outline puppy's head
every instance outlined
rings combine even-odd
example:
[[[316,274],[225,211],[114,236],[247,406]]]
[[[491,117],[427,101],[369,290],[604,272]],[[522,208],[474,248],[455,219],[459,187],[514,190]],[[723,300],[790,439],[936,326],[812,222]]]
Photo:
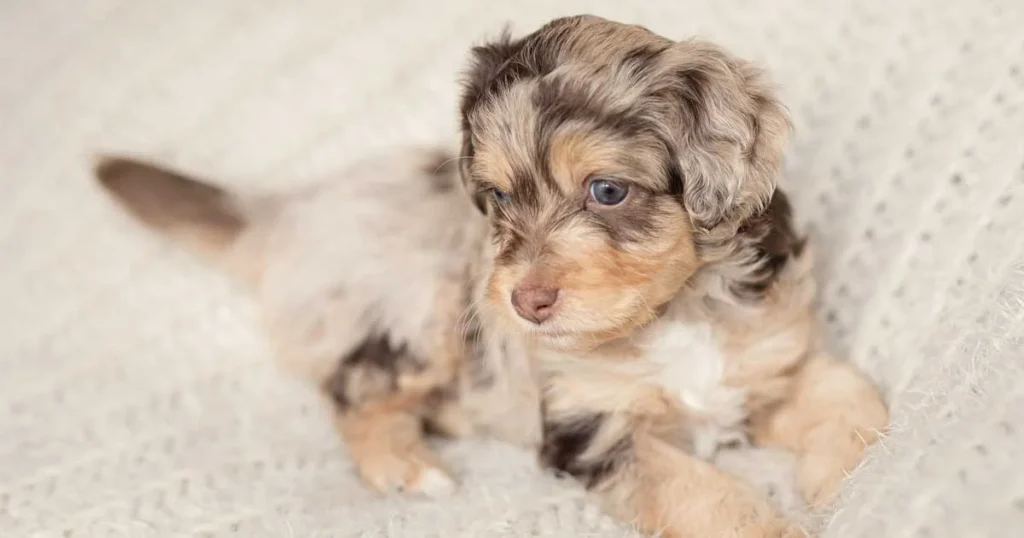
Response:
[[[775,189],[782,147],[788,131],[788,119],[758,70],[712,45],[696,41],[673,42],[643,29],[588,16],[558,19],[522,39],[505,38],[474,48],[461,105],[463,136],[461,172],[468,191],[493,224],[495,256],[486,294],[491,305],[522,329],[561,346],[585,348],[623,335],[654,318],[659,307],[678,293],[705,260],[705,248],[715,237],[718,249],[746,221],[764,210]]]

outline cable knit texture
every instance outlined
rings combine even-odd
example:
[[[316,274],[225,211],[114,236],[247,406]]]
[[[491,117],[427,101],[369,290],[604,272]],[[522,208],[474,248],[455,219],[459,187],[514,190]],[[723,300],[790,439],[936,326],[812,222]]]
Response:
[[[829,538],[1006,536],[1024,525],[1024,224],[1024,1],[1012,0],[947,1],[818,0],[482,1],[194,0],[17,0],[0,3],[0,306],[0,532],[1,536],[525,537],[632,536],[570,485],[538,472],[531,454],[496,443],[467,440],[442,449],[464,483],[449,501],[378,500],[360,485],[315,394],[277,372],[253,323],[253,305],[227,280],[140,230],[101,196],[87,174],[95,152],[127,150],[241,186],[293,186],[338,169],[368,151],[398,143],[454,141],[456,76],[469,45],[499,31],[506,20],[523,33],[558,15],[588,12],[645,25],[666,36],[707,36],[770,69],[793,116],[797,134],[787,152],[785,184],[816,245],[822,289],[819,312],[830,348],[863,368],[882,387],[892,408],[893,429],[845,483],[836,510],[821,521]],[[782,504],[792,503],[785,458],[740,453],[726,461],[771,489]]]

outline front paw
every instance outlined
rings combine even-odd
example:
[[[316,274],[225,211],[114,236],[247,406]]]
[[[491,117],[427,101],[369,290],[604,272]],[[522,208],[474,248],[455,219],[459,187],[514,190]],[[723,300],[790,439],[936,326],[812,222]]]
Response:
[[[660,536],[699,537],[764,538],[807,538],[812,535],[800,526],[774,513],[766,513],[760,510],[753,511],[730,511],[716,514],[719,520],[703,528],[686,527],[685,531],[674,534],[665,534]]]
[[[868,446],[877,440],[879,434],[874,430],[860,430],[850,427],[830,429],[830,432],[816,432],[817,442],[808,443],[805,450],[800,454],[797,466],[797,483],[802,496],[811,507],[820,508],[827,506],[832,500],[845,478],[860,465]]]
[[[811,535],[804,528],[785,517],[760,497],[749,505],[746,512],[742,511],[736,512],[733,516],[740,526],[732,531],[727,530],[714,534],[706,534],[706,536],[735,536],[739,538],[806,538]]]
[[[805,538],[811,535],[803,527],[785,517],[757,490],[747,484],[734,483],[738,487],[728,490],[721,490],[705,498],[693,498],[683,506],[677,505],[667,523],[662,525],[660,534],[654,533],[660,538],[693,538],[716,537],[741,538]]]

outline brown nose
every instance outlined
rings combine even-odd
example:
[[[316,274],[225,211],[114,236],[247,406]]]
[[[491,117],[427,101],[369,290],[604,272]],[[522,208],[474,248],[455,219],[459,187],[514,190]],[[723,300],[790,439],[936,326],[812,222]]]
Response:
[[[536,324],[542,323],[553,315],[559,292],[558,289],[547,287],[518,287],[512,292],[511,300],[515,310],[519,316]]]

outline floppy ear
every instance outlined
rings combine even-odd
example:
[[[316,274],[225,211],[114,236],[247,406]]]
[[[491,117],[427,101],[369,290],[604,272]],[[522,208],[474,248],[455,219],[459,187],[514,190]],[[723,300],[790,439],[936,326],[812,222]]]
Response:
[[[780,171],[782,150],[790,130],[789,114],[777,100],[766,76],[752,64],[734,57],[715,45],[700,41],[684,41],[672,45],[660,55],[657,95],[667,111],[664,136],[673,141],[684,177],[683,197],[685,206],[698,227],[710,229],[723,222],[737,224],[765,210],[776,187]]]
[[[481,212],[486,213],[486,205],[484,194],[477,189],[472,180],[470,170],[474,154],[472,126],[470,116],[487,92],[502,83],[500,75],[509,78],[515,73],[508,69],[511,58],[522,49],[522,40],[513,40],[507,28],[497,39],[489,43],[471,48],[469,63],[463,77],[463,85],[460,106],[460,121],[462,136],[462,146],[459,161],[459,169],[464,189],[473,197],[475,205]]]

